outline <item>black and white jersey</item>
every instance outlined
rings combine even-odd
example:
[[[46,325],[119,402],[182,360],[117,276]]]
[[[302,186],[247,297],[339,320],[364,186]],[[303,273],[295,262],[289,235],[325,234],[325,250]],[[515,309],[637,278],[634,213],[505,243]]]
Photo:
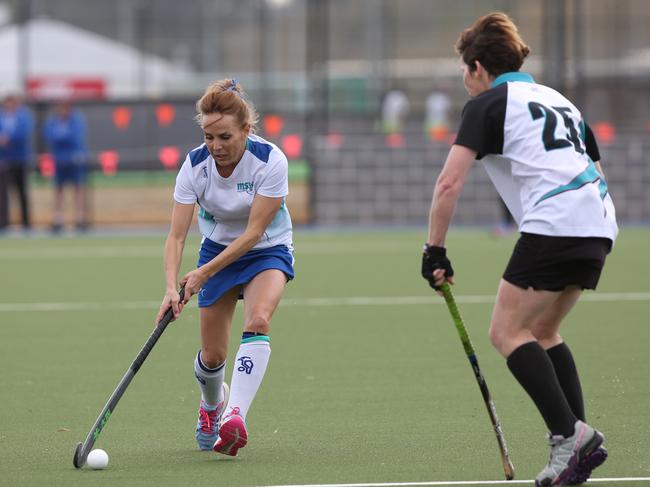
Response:
[[[522,72],[504,73],[493,81],[492,88],[469,101],[463,109],[462,119],[455,143],[477,151],[477,158],[482,161],[490,178],[523,232],[554,236],[603,237],[615,240],[618,231],[614,206],[605,182],[592,162],[600,158],[595,141],[585,135],[586,128],[579,111],[569,100],[553,89],[535,83],[531,76]]]

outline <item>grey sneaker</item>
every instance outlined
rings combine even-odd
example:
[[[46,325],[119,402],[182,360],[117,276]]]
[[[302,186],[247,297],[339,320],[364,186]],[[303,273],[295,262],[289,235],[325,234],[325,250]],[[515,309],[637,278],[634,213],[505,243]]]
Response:
[[[564,482],[565,485],[578,485],[587,481],[590,476],[592,471],[603,463],[607,459],[608,453],[604,446],[601,445],[590,454],[581,459],[577,467],[572,475],[568,476]]]
[[[581,421],[576,420],[574,434],[567,438],[560,436],[549,436],[549,443],[551,447],[550,459],[547,465],[536,478],[535,483],[536,487],[548,487],[558,485],[575,485],[586,481],[594,468],[580,468],[588,465],[587,459],[598,450],[604,440],[603,434]]]
[[[229,399],[229,389],[228,384],[224,382],[222,386],[222,400],[214,410],[207,410],[204,406],[203,400],[201,400],[195,436],[200,449],[206,451],[211,451],[218,437],[219,424]]]

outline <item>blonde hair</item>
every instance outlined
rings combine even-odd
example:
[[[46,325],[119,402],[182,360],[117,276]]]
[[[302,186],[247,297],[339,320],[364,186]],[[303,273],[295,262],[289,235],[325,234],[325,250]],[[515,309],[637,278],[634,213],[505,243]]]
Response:
[[[470,27],[462,31],[456,43],[455,48],[462,58],[464,63],[468,65],[472,72],[475,68],[475,61],[479,61],[484,68],[494,77],[504,73],[519,70],[530,52],[530,48],[523,41],[514,22],[503,12],[494,12],[480,18]]]
[[[254,106],[247,98],[246,94],[240,84],[236,79],[222,79],[213,83],[207,87],[203,95],[196,101],[196,108],[197,114],[195,118],[200,125],[202,116],[217,113],[233,115],[243,128],[248,123],[252,132],[256,129],[259,118],[258,114]]]

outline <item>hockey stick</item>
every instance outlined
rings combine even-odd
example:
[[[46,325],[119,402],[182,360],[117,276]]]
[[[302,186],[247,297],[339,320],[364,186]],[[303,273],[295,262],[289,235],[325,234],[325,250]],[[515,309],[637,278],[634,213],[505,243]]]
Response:
[[[481,392],[492,424],[494,428],[500,451],[503,469],[507,480],[513,480],[515,475],[514,467],[509,457],[508,450],[499,419],[498,418],[495,406],[491,398],[486,382],[480,369],[476,355],[466,328],[448,283],[445,283],[440,287],[455,325],[466,354],[469,360]]]
[[[78,443],[74,452],[73,463],[74,467],[78,469],[85,465],[87,458],[102,430],[105,426],[122,396],[133,378],[140,368],[158,340],[166,328],[173,318],[173,308],[170,306],[155,328],[108,400],[91,429],[83,443]],[[184,296],[184,286],[179,291],[180,296]]]

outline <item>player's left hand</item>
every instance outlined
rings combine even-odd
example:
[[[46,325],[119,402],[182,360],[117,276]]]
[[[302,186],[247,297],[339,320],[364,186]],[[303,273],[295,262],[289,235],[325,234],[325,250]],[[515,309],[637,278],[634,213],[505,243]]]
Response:
[[[202,267],[201,267],[189,272],[181,279],[180,283],[185,289],[184,296],[181,296],[182,304],[188,304],[190,297],[198,293],[203,285],[208,279],[209,276],[206,275]]]

